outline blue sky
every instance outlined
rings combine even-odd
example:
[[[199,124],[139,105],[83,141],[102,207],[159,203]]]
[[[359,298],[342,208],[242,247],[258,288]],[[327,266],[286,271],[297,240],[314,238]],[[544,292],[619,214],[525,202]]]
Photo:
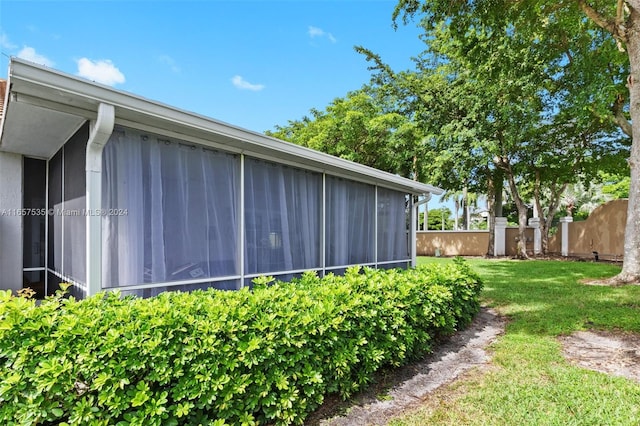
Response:
[[[0,78],[7,78],[9,56],[17,56],[148,98],[261,133],[303,117],[313,108],[323,110],[335,97],[341,97],[367,83],[371,75],[364,57],[354,51],[354,46],[361,45],[377,53],[397,71],[412,67],[411,57],[419,54],[425,48],[415,23],[393,29],[391,17],[396,1],[387,0],[255,1],[189,0],[34,1],[0,0]]]
[[[365,59],[353,50],[354,45],[362,45],[378,53],[397,70],[411,67],[410,57],[419,54],[423,47],[415,24],[392,29],[391,15],[396,2],[383,0],[365,1],[217,1],[22,1],[0,0],[0,78],[7,78],[8,56],[20,56],[62,71],[111,85],[117,88],[252,130],[262,132],[302,117],[312,108],[323,109],[335,98],[361,87],[370,77]]]

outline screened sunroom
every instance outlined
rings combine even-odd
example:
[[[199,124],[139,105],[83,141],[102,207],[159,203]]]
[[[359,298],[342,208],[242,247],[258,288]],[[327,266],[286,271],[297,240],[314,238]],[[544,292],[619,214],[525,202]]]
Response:
[[[415,215],[417,198],[441,193],[440,189],[307,149],[19,60],[11,60],[0,144],[0,174],[9,169],[20,172],[20,179],[12,174],[0,184],[0,208],[6,212],[0,225],[0,267],[12,269],[2,279],[2,288],[16,288],[10,277],[47,295],[56,290],[60,281],[73,283],[72,293],[80,297],[111,289],[147,297],[169,290],[189,290],[211,287],[230,290],[252,285],[254,277],[267,274],[286,281],[307,271],[342,274],[348,266],[365,265],[377,268],[405,268],[415,262]],[[7,233],[4,228],[19,226],[21,233]]]

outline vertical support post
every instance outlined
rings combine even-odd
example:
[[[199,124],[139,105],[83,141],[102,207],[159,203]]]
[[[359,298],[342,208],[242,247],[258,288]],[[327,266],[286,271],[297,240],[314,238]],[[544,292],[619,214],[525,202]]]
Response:
[[[506,252],[506,234],[507,218],[503,217],[495,217],[494,236],[494,256],[505,256]]]
[[[240,273],[240,284],[237,289],[243,288],[245,284],[245,277],[244,279],[245,271],[245,236],[246,232],[245,215],[245,155],[240,153],[240,198],[239,202],[240,204],[238,221],[239,225],[238,234],[239,232],[238,247],[239,253],[238,253]]]
[[[326,209],[327,201],[326,178],[326,173],[323,172],[322,177],[322,200],[321,237],[321,258],[322,276],[324,277],[326,274],[326,228],[327,230],[326,221]]]
[[[115,109],[112,105],[100,103],[96,120],[91,122],[91,128],[86,150],[86,225],[87,229],[86,236],[86,254],[87,270],[86,274],[87,296],[94,295],[102,290],[102,191],[102,156],[103,150],[113,131],[115,122]]]
[[[534,218],[529,218],[528,223],[531,228],[533,228],[534,238],[534,245],[533,249],[534,251],[534,255],[539,255],[541,252],[541,238],[540,221],[540,217],[532,217]]]
[[[573,222],[573,217],[568,216],[566,217],[560,218],[561,230],[561,255],[565,257],[569,256],[569,223]]]
[[[374,256],[375,268],[378,269],[378,225],[379,227],[378,220],[378,187],[379,186],[375,185],[374,190],[374,229]]]
[[[45,223],[44,256],[44,296],[48,295],[49,260],[48,254],[49,230],[49,215],[45,216]],[[46,160],[45,183],[45,207],[48,214],[49,211],[49,165],[50,159]]]
[[[414,195],[410,195],[410,231],[410,237],[411,245],[410,243],[411,251],[411,267],[416,268],[416,256],[417,234],[416,230],[417,226],[417,211],[419,206],[414,202]]]

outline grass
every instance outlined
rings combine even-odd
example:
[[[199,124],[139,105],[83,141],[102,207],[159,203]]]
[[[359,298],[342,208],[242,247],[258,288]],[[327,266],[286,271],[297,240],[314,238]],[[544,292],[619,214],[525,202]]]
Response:
[[[626,379],[614,377],[570,365],[562,356],[557,337],[580,330],[619,330],[640,332],[640,286],[600,287],[581,285],[580,280],[587,278],[602,278],[614,275],[620,270],[617,266],[603,263],[550,261],[522,261],[469,259],[471,266],[482,276],[485,283],[483,302],[509,318],[505,333],[490,349],[493,355],[491,367],[486,370],[473,372],[448,387],[441,389],[419,409],[391,421],[390,425],[605,425],[640,425],[640,384]],[[419,263],[452,261],[444,258],[420,258]]]

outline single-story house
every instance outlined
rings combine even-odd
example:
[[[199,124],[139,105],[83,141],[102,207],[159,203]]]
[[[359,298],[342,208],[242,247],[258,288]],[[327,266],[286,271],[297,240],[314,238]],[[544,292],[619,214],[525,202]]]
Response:
[[[434,194],[442,194],[440,189],[201,116],[16,58],[10,61],[8,79],[0,89],[3,109],[0,126],[0,288],[17,290],[28,286],[50,295],[62,281],[72,283],[71,293],[80,297],[118,288],[125,294],[154,295],[162,291],[203,288],[236,289],[250,285],[253,278],[267,274],[285,280],[309,270],[339,274],[352,264],[381,268],[406,267],[415,262],[416,204]]]

